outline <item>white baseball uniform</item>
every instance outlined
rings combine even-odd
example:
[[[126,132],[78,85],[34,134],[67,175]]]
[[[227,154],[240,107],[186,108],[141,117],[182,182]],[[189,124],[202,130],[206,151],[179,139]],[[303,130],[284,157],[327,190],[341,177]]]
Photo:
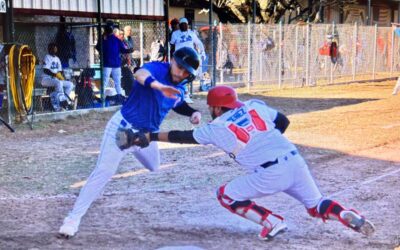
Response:
[[[71,92],[74,86],[72,82],[64,80],[60,80],[56,78],[46,74],[43,74],[43,77],[41,82],[42,86],[47,87],[55,87],[55,91],[60,93],[64,93],[64,89],[68,96]],[[62,68],[60,59],[56,56],[50,55],[49,54],[45,56],[43,68],[46,69],[50,70],[51,72],[55,74],[62,71]]]
[[[290,195],[300,201],[308,208],[316,207],[322,196],[309,171],[307,164],[298,152],[295,146],[284,136],[275,127],[274,121],[277,115],[277,111],[269,107],[263,102],[259,100],[248,100],[243,107],[228,111],[205,126],[195,129],[193,134],[196,141],[201,144],[212,144],[222,149],[238,162],[241,166],[248,170],[249,174],[244,176],[237,177],[226,185],[224,193],[234,200],[239,201],[247,200],[273,194],[282,191]],[[264,168],[261,165],[268,162],[273,162],[277,160],[277,163]]]
[[[203,44],[195,33],[191,30],[184,31],[178,30],[177,30],[172,33],[171,42],[171,44],[175,45],[175,51],[180,49],[181,48],[185,47],[189,47],[196,50],[196,49],[201,53],[199,54],[204,55],[204,46]]]

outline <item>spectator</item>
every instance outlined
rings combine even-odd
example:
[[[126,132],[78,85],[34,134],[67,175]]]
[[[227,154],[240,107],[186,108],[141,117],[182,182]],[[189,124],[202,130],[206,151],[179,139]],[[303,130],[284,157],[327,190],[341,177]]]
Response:
[[[121,82],[122,87],[124,90],[127,97],[131,93],[134,80],[133,74],[133,70],[134,68],[132,64],[134,61],[131,53],[127,54],[121,54],[121,64],[122,62],[121,73],[122,75]],[[129,40],[125,35],[126,30],[130,34],[131,30],[130,26],[126,26],[123,31],[119,31],[119,38],[123,43],[124,47],[127,49],[132,49],[133,43],[132,39],[129,35]],[[125,28],[128,27],[130,28]]]
[[[103,57],[103,85],[106,86],[109,80],[110,73],[114,82],[115,88],[117,95],[118,102],[122,104],[126,98],[122,95],[121,80],[121,61],[120,54],[123,53],[123,54],[132,53],[133,50],[125,48],[125,47],[121,40],[116,37],[113,33],[113,28],[114,24],[112,22],[108,22],[104,29],[104,32],[101,38],[103,43],[102,49]],[[98,51],[100,50],[99,43],[95,46]]]
[[[70,67],[72,63],[76,63],[77,62],[76,55],[76,50],[75,39],[72,33],[67,31],[67,28],[65,23],[65,18],[61,16],[61,21],[62,23],[60,27],[56,36],[55,42],[58,49],[58,53],[57,54],[61,62],[62,68],[66,68]]]
[[[48,46],[48,54],[45,56],[43,68],[43,77],[41,82],[42,86],[47,87],[54,87],[55,89],[50,95],[51,103],[55,111],[60,111],[64,108],[68,108],[69,103],[69,96],[74,86],[72,82],[65,80],[62,74],[62,68],[60,59],[56,55],[58,50],[56,43],[50,43]]]
[[[189,47],[196,50],[203,58],[205,55],[204,46],[203,44],[198,37],[195,32],[190,29],[189,30],[188,20],[184,17],[179,20],[179,27],[180,29],[173,32],[172,34],[170,44],[171,42],[171,52],[173,53],[174,51],[179,49],[183,47]]]
[[[189,29],[188,21],[186,18],[182,17],[179,21],[179,27],[180,29],[173,32],[172,35],[170,43],[171,43],[171,52],[173,53],[174,51],[179,49],[183,47],[188,47],[197,50],[197,52],[201,55],[201,59],[204,60],[206,56],[205,55],[204,46],[203,44],[198,37],[193,31]],[[185,101],[188,103],[193,103],[188,93],[187,87],[186,85],[185,96]],[[192,85],[192,82],[188,83]]]
[[[175,18],[171,20],[170,25],[170,32],[169,37],[171,42],[172,35],[174,31],[179,30],[179,20],[176,18]]]
[[[124,41],[127,46],[128,49],[133,49],[134,47],[134,42],[132,36],[132,30],[131,26],[128,25],[124,27]],[[134,64],[133,56],[130,52],[129,57],[131,69],[132,71],[135,66],[138,66]]]
[[[124,32],[117,28],[115,28],[113,29],[113,33],[119,40],[123,41],[124,36]]]

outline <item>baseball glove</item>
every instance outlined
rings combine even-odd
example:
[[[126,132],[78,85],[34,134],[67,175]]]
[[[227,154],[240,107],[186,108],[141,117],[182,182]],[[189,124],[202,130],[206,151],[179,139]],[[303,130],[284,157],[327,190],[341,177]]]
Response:
[[[56,73],[55,77],[59,80],[65,80],[65,79],[61,72],[57,72],[59,73]]]
[[[129,148],[132,146],[138,146],[142,148],[144,148],[148,146],[149,145],[149,141],[148,140],[143,132],[135,132],[131,129],[125,129],[119,128],[116,134],[116,143],[118,147],[122,150]]]

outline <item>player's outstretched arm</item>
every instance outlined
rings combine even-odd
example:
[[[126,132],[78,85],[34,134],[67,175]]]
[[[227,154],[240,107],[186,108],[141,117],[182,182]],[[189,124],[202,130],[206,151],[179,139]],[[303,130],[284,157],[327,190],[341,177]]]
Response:
[[[174,87],[165,85],[157,81],[150,73],[150,72],[145,69],[141,68],[142,69],[137,70],[135,74],[134,75],[135,79],[141,84],[146,87],[152,88],[158,90],[162,92],[164,96],[175,99],[177,98],[176,95],[180,93],[180,91]]]
[[[193,130],[183,131],[174,131],[155,133],[151,133],[135,132],[131,129],[124,129],[120,128],[117,132],[116,137],[116,143],[118,147],[122,150],[128,149],[133,146],[138,146],[142,148],[147,147],[151,141],[157,141],[177,143],[194,144],[200,144],[193,138]]]
[[[173,130],[168,132],[152,133],[147,133],[146,136],[149,140],[150,141],[158,141],[175,143],[188,144],[199,144],[194,138],[193,134],[193,130],[177,131],[179,130]]]

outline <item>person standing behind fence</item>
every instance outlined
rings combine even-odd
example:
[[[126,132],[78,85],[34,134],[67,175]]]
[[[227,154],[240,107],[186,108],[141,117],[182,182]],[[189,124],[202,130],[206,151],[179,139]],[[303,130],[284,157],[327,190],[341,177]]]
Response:
[[[170,26],[169,41],[168,40],[169,44],[171,41],[173,32],[179,30],[179,20],[177,18],[173,18],[170,22]],[[170,55],[172,58],[172,49],[170,49]]]
[[[186,18],[182,17],[179,21],[179,27],[180,29],[173,32],[172,35],[170,43],[171,43],[171,50],[172,54],[175,50],[179,50],[180,48],[187,47],[197,50],[200,56],[201,54],[201,59],[203,62],[206,56],[203,43],[200,40],[196,34],[196,33],[189,29],[189,26],[188,21]],[[186,86],[185,99],[186,103],[192,103],[194,102],[190,99],[187,88]]]
[[[205,51],[203,43],[200,40],[195,32],[190,29],[189,30],[188,20],[184,17],[179,20],[179,30],[174,31],[171,36],[171,52],[173,53],[174,51],[179,49],[183,47],[189,47],[198,51],[199,55],[203,57],[205,56]]]
[[[128,49],[134,49],[134,42],[132,36],[132,27],[128,25],[126,26],[125,26],[123,30],[124,32],[124,41],[123,41],[125,45],[126,45]],[[133,58],[132,53],[130,53],[126,56],[128,56],[130,65],[129,66],[131,67],[131,71],[133,71],[133,68],[137,66],[138,65],[134,65],[134,61]]]
[[[110,73],[114,82],[114,83],[118,101],[122,104],[125,98],[122,94],[121,81],[121,61],[120,54],[132,53],[134,49],[127,49],[119,38],[116,37],[113,33],[113,22],[107,22],[107,23],[104,29],[104,32],[101,38],[103,43],[102,49],[103,57],[103,85],[106,86],[109,80]],[[100,51],[99,42],[96,46],[96,50]]]
[[[133,68],[134,70],[133,61],[134,63],[133,58],[131,53],[127,54],[121,54],[121,62],[122,64],[121,69],[121,73],[122,75],[121,82],[122,87],[124,90],[127,97],[131,93],[134,79],[133,74]],[[119,37],[120,39],[123,43],[126,49],[133,49],[133,41],[130,35],[126,38],[126,32],[131,33],[131,29],[130,26],[126,26],[125,28],[124,26],[124,31],[119,31]]]
[[[56,55],[58,50],[56,43],[50,43],[48,46],[48,54],[45,56],[43,68],[43,77],[41,82],[42,86],[47,87],[54,87],[55,91],[50,94],[51,103],[55,111],[62,111],[62,105],[65,109],[68,106],[69,102],[67,97],[71,92],[74,86],[72,82],[65,80],[62,74],[62,68],[60,59]]]
[[[73,32],[68,32],[67,29],[65,22],[65,18],[63,17],[62,16],[61,21],[62,23],[56,36],[55,42],[57,46],[58,50],[57,54],[61,62],[63,70],[64,68],[68,68],[72,65],[70,65],[70,59],[74,65],[77,61],[76,56],[76,44],[75,39],[72,33]]]

